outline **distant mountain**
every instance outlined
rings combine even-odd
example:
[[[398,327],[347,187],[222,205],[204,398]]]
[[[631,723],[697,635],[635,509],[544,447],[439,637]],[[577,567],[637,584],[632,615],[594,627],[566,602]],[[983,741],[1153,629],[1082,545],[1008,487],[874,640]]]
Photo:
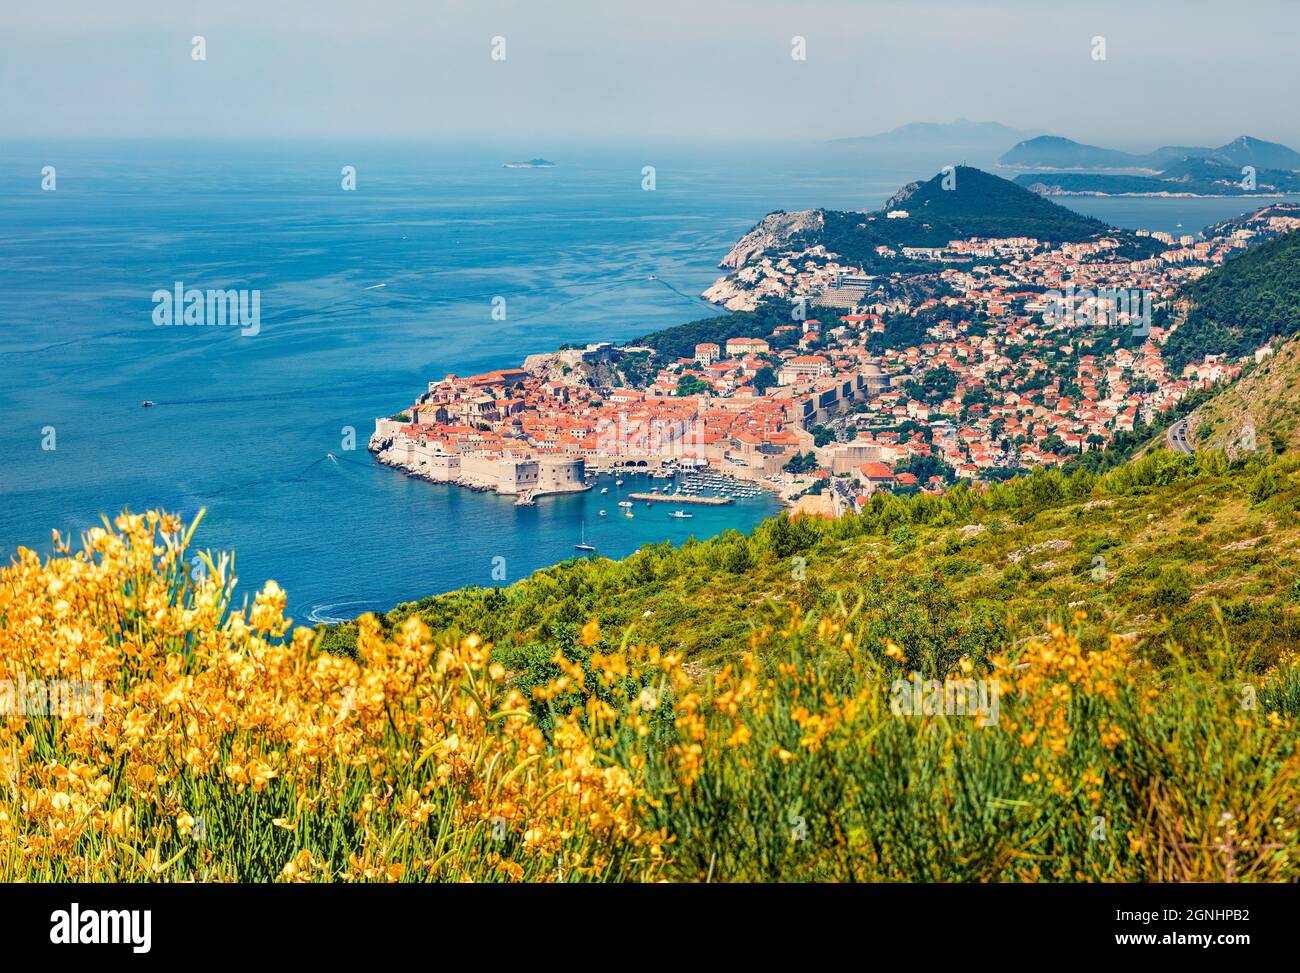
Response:
[[[996,122],[981,122],[959,119],[949,123],[916,122],[907,124],[883,133],[831,140],[839,144],[851,144],[876,147],[909,147],[932,146],[975,147],[999,149],[1036,134],[1032,131],[1019,130]]]
[[[1234,257],[1215,270],[1181,288],[1177,297],[1189,307],[1186,319],[1169,337],[1163,353],[1173,369],[1181,369],[1187,362],[1203,358],[1206,354],[1222,354],[1236,359],[1249,354],[1275,337],[1291,337],[1300,332],[1300,231],[1289,232]]]
[[[1241,166],[1250,165],[1260,168],[1288,171],[1300,169],[1300,154],[1286,146],[1244,136],[1217,148],[1188,146],[1163,146],[1149,153],[1136,154],[1084,144],[1060,136],[1043,136],[1018,142],[1000,158],[1000,163],[1010,167],[1061,169],[1150,169],[1161,171],[1182,160],[1189,158],[1203,158],[1236,167],[1239,178]]]
[[[944,174],[903,186],[881,209],[870,213],[820,210],[772,213],[741,238],[723,260],[721,266],[736,270],[765,255],[820,245],[865,268],[881,263],[875,247],[940,247],[957,238],[1026,236],[1052,242],[1081,241],[1111,230],[1106,224],[1051,202],[1003,178],[972,167],[957,166],[952,189],[944,189]]]
[[[1246,136],[1241,136],[1217,150],[1216,156],[1236,166],[1253,165],[1259,168],[1286,170],[1300,170],[1300,153],[1284,145],[1264,141]]]

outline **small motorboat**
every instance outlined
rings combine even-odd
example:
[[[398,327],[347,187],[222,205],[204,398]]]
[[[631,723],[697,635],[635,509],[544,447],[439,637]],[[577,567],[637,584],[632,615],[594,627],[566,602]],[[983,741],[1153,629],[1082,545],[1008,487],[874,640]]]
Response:
[[[625,515],[627,519],[632,519],[634,516],[632,509],[626,509]]]
[[[619,501],[618,506],[625,508],[631,508],[633,505],[631,501]]]
[[[600,491],[601,495],[609,493],[608,492],[608,488],[606,487],[602,487]]]
[[[605,509],[604,511],[603,509],[599,511],[599,515],[600,517],[604,517],[607,515]]]
[[[615,485],[621,487],[624,483],[623,479],[618,479],[615,481]]]
[[[155,401],[145,399],[140,403],[141,407],[147,408],[155,406]]]
[[[680,519],[688,519],[693,517],[693,515],[682,510],[678,510],[669,515],[673,518]]]

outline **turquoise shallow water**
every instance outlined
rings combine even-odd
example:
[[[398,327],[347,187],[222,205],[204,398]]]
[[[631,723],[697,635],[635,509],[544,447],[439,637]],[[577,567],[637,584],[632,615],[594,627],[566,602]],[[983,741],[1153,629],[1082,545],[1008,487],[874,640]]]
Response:
[[[734,239],[773,209],[878,207],[901,183],[934,172],[943,159],[871,159],[837,146],[625,147],[539,146],[439,147],[401,145],[0,142],[0,559],[22,544],[46,550],[51,528],[75,532],[98,522],[99,513],[158,506],[189,516],[207,507],[199,546],[236,552],[244,590],[273,577],[288,590],[294,616],[339,617],[468,584],[493,584],[493,558],[503,557],[508,581],[573,555],[582,522],[601,554],[620,558],[648,542],[748,528],[778,508],[768,496],[671,520],[668,507],[636,508],[633,521],[619,516],[613,493],[550,498],[523,509],[504,498],[416,481],[375,465],[364,447],[375,417],[407,405],[430,379],[506,366],[566,342],[624,339],[712,312],[696,299]],[[151,294],[177,281],[193,287],[261,289],[261,334],[241,338],[235,329],[155,328]],[[1126,200],[1113,220],[1169,230],[1181,219],[1220,219],[1252,204]],[[555,170],[504,170],[501,161],[540,155],[561,163]],[[339,189],[341,166],[357,166],[358,191]],[[58,190],[40,191],[40,170],[57,167]],[[507,321],[491,320],[493,296],[507,298]],[[657,190],[640,189],[644,165],[656,166]],[[345,428],[356,429],[356,451],[344,451]]]

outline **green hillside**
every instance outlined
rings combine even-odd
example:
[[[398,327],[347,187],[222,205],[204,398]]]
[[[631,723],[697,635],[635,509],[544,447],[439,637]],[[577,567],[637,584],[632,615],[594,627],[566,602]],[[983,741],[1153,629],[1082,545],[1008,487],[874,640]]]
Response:
[[[1290,232],[1234,257],[1215,270],[1181,289],[1180,294],[1192,307],[1186,321],[1170,336],[1165,348],[1166,359],[1174,368],[1181,369],[1186,363],[1212,353],[1237,358],[1249,354],[1272,338],[1293,336],[1300,328],[1300,232]]]
[[[542,571],[508,588],[464,590],[402,606],[380,621],[395,645],[420,637],[453,648],[471,632],[490,640],[505,685],[524,693],[538,726],[559,744],[579,722],[604,735],[610,768],[627,768],[645,787],[644,829],[668,836],[666,878],[695,881],[1223,881],[1294,881],[1300,838],[1286,823],[1295,806],[1300,675],[1294,651],[1300,632],[1300,464],[1252,457],[1229,463],[1221,452],[1182,456],[1161,451],[1104,475],[1037,473],[979,494],[959,489],[942,498],[878,496],[864,513],[834,521],[778,517],[746,536],[732,533],[701,543],[651,545],[623,561],[574,561]],[[934,717],[899,707],[900,691],[932,677],[934,686],[984,686],[1001,709],[938,710]],[[1238,835],[1277,854],[1246,852],[1227,865],[1212,838],[1229,813]],[[320,650],[348,653],[359,632],[353,625],[317,635]],[[387,658],[364,619],[361,658]],[[1171,842],[1191,850],[1182,857],[1167,854]],[[1114,840],[1096,841],[1099,819]]]
[[[577,628],[595,616],[607,631],[680,651],[700,673],[738,656],[756,629],[787,617],[793,605],[810,614],[865,598],[872,642],[878,649],[891,637],[915,664],[944,668],[963,655],[979,661],[1044,629],[1047,620],[1087,611],[1083,644],[1100,644],[1112,632],[1133,633],[1139,653],[1163,661],[1171,641],[1197,654],[1229,642],[1263,667],[1300,638],[1300,591],[1294,584],[1300,565],[1300,473],[1295,465],[1268,465],[1257,455],[1230,463],[1217,452],[1186,457],[1160,452],[1106,474],[1041,472],[994,487],[982,495],[959,487],[942,498],[878,495],[864,512],[831,522],[783,516],[763,523],[750,537],[733,532],[675,549],[666,543],[648,546],[619,563],[599,558],[566,562],[505,588],[469,588],[398,607],[385,620],[391,627],[416,614],[435,631],[475,632],[493,641],[509,667],[541,676],[558,647],[571,646]],[[330,632],[331,643],[347,647],[347,627]]]
[[[875,247],[940,247],[957,238],[1025,236],[1055,242],[1084,240],[1110,229],[1104,223],[1048,201],[1010,181],[971,167],[957,166],[951,190],[943,188],[945,178],[942,173],[929,180],[910,184],[893,196],[880,211],[867,214],[839,211],[825,211],[824,228],[801,238],[805,246],[820,244],[848,259],[869,266],[877,262]],[[885,214],[891,210],[906,210],[907,218],[889,219]]]
[[[1238,381],[1220,391],[1189,417],[1190,432],[1198,448],[1222,449],[1234,456],[1255,449],[1271,454],[1295,453],[1300,447],[1300,340],[1291,339],[1282,345],[1274,355],[1247,369]]]

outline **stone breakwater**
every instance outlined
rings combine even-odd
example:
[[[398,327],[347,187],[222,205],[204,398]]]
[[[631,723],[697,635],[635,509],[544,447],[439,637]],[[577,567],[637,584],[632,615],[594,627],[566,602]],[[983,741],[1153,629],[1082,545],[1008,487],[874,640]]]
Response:
[[[657,502],[675,504],[692,504],[718,506],[731,504],[734,498],[726,497],[683,496],[678,494],[666,495],[647,493],[633,493],[629,495],[631,500],[638,501]]]

